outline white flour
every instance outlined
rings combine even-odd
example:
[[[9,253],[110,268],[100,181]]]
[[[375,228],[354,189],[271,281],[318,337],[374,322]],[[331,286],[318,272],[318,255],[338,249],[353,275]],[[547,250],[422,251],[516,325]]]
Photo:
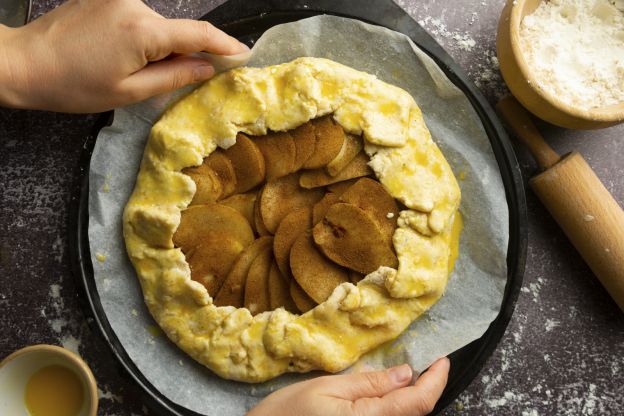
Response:
[[[521,23],[520,32],[520,43],[527,63],[536,78],[539,87],[570,105],[586,109],[624,103],[624,0],[552,0],[542,2],[533,14],[526,16]]]

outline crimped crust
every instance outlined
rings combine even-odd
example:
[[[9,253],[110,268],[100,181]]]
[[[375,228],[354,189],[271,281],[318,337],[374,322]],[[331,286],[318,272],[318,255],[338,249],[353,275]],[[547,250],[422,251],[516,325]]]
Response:
[[[134,191],[124,211],[123,226],[127,250],[139,278],[148,308],[167,336],[192,357],[224,378],[248,382],[262,382],[289,371],[302,372],[318,369],[334,372],[347,368],[364,353],[400,335],[410,323],[435,303],[443,293],[448,278],[452,223],[459,205],[460,191],[449,165],[431,138],[419,108],[408,93],[373,76],[324,59],[300,58],[289,63],[263,68],[240,68],[218,75],[170,108],[152,128],[146,147]],[[195,192],[195,182],[181,170],[198,164],[219,146],[225,149],[235,143],[237,131],[260,136],[269,130],[284,131],[295,128],[311,119],[331,113],[348,133],[363,135],[371,167],[388,192],[411,209],[401,213],[393,240],[399,263],[398,270],[382,267],[357,284],[344,283],[335,288],[328,300],[303,315],[295,315],[281,308],[253,316],[246,308],[216,307],[204,286],[192,280],[185,256],[171,241],[180,221],[180,212],[188,206]]]

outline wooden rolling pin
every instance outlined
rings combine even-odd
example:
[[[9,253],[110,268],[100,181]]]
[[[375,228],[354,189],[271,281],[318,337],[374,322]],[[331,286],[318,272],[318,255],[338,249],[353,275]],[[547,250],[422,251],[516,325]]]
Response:
[[[530,186],[563,230],[622,311],[624,311],[624,212],[581,155],[576,151],[561,157],[545,142],[533,123],[528,113],[513,97],[509,96],[499,101],[497,108],[505,121],[528,148],[543,171],[529,181]]]

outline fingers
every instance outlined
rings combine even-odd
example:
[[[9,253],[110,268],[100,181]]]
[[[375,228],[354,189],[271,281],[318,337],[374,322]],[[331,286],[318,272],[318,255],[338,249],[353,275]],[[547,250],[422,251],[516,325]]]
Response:
[[[408,364],[382,371],[366,372],[362,373],[330,376],[317,379],[323,392],[330,394],[335,397],[352,401],[366,397],[381,397],[387,393],[407,385],[410,381],[412,377],[412,371]]]
[[[121,86],[121,94],[127,97],[132,102],[140,101],[149,97],[176,89],[192,83],[204,81],[208,79],[214,75],[214,68],[201,58],[185,57],[179,57],[174,59],[166,60],[150,64],[141,70],[133,74],[124,81]]]
[[[168,44],[169,53],[176,53],[185,54],[202,51],[209,52],[219,55],[233,55],[245,52],[249,50],[247,46],[243,44],[236,39],[228,35],[207,22],[188,19],[168,19],[164,25],[165,34]]]
[[[420,376],[415,382],[414,387],[426,395],[430,395],[435,397],[436,403],[441,395],[448,380],[448,375],[450,368],[450,359],[443,357],[434,362],[427,371]]]
[[[445,357],[438,360],[424,373],[419,377],[414,385],[402,388],[391,392],[385,395],[380,399],[370,403],[376,409],[371,413],[365,413],[369,415],[381,415],[406,416],[425,415],[431,412],[442,393],[447,382],[450,365],[449,359]]]

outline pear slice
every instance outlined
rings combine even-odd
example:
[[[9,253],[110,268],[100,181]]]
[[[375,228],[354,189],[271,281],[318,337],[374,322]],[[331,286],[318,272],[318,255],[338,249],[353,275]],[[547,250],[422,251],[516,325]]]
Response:
[[[254,228],[256,232],[259,236],[265,236],[272,235],[267,228],[262,218],[260,208],[260,198],[264,189],[259,192],[258,198],[257,196],[254,206]]]
[[[357,155],[363,148],[363,143],[361,137],[350,134],[346,134],[343,144],[339,153],[333,160],[328,163],[326,169],[330,176],[335,176],[347,166]]]
[[[312,222],[314,226],[323,219],[328,209],[334,204],[339,202],[340,200],[339,196],[329,191],[319,202],[314,205],[312,212]]]
[[[303,163],[303,168],[308,169],[315,169],[324,167],[338,155],[346,138],[345,133],[341,126],[333,120],[332,116],[324,116],[311,121],[314,127],[316,139],[314,151],[312,155]]]
[[[214,234],[204,237],[202,243],[195,247],[187,258],[191,271],[191,278],[203,284],[209,294],[214,295],[218,292],[237,258],[245,247],[241,242],[227,234]]]
[[[299,171],[314,152],[316,140],[315,130],[311,122],[307,122],[293,130],[289,131],[294,141],[296,149],[296,156],[293,168],[293,172]]]
[[[308,312],[318,305],[311,299],[293,278],[290,283],[289,293],[298,310],[302,313]]]
[[[358,178],[355,178],[347,180],[327,185],[327,190],[340,196],[356,182],[360,179]]]
[[[370,273],[382,266],[397,268],[398,261],[392,249],[387,244],[379,227],[365,211],[351,204],[339,203],[331,206],[327,212],[324,219],[313,228],[314,241],[325,255],[336,263],[340,265],[364,274]]]
[[[312,227],[311,216],[311,211],[309,207],[305,207],[300,209],[290,212],[280,223],[275,234],[274,239],[273,247],[276,263],[283,276],[287,281],[291,280],[291,273],[289,259],[290,251],[293,244],[297,237]]]
[[[258,147],[264,158],[266,170],[266,180],[271,181],[287,175],[294,171],[294,167],[296,155],[296,148],[294,140],[288,132],[269,132],[267,135],[255,137],[254,142]]]
[[[244,302],[244,306],[254,315],[267,311],[271,309],[269,297],[269,275],[270,269],[273,259],[271,248],[269,246],[256,257],[251,264],[245,284]]]
[[[219,179],[222,189],[221,194],[219,198],[225,198],[233,194],[236,188],[236,183],[237,181],[235,171],[232,163],[222,150],[217,149],[204,160],[204,163],[213,170]]]
[[[229,197],[218,202],[222,205],[224,205],[234,209],[244,216],[255,231],[254,214],[254,207],[257,196],[257,192],[247,192],[249,193],[236,194]]]
[[[282,307],[287,310],[294,313],[298,312],[298,309],[294,303],[290,295],[290,283],[282,276],[276,263],[273,262],[270,269],[268,286],[269,290],[269,297],[271,310],[273,310]]]
[[[383,234],[387,244],[392,245],[392,238],[397,225],[397,221],[399,214],[398,206],[394,199],[379,182],[368,178],[361,178],[345,192],[341,195],[340,199],[345,202],[352,204],[362,209],[370,215],[372,219],[376,222]]]
[[[293,276],[302,289],[317,303],[322,303],[330,296],[336,286],[340,284],[348,281],[348,274],[346,270],[332,262],[322,255],[316,247],[312,238],[307,232],[298,237],[291,249],[290,256],[290,264]]]
[[[363,152],[360,152],[346,167],[335,176],[330,175],[323,169],[317,169],[303,172],[300,177],[300,186],[307,189],[315,188],[332,184],[350,179],[371,175],[373,172],[367,164],[369,160],[367,155]]]
[[[232,208],[215,203],[191,206],[182,212],[179,226],[173,236],[173,241],[176,246],[181,248],[184,253],[197,246],[203,243],[204,239],[209,238],[213,235],[228,235],[245,246],[249,245],[254,239],[253,231],[245,218],[239,212]]]
[[[260,213],[264,224],[269,232],[273,234],[276,232],[278,226],[282,220],[288,213],[300,208],[312,206],[321,199],[324,193],[322,189],[316,189],[310,190],[299,187],[299,174],[295,173],[267,183],[264,187],[260,197]]]
[[[225,155],[229,158],[232,163],[235,172],[236,182],[235,193],[242,193],[248,191],[264,181],[266,171],[264,157],[253,141],[243,134],[239,133],[236,139],[236,143],[225,151]]]
[[[272,247],[273,241],[273,237],[261,237],[257,239],[242,252],[231,269],[217,294],[214,298],[214,304],[217,306],[233,306],[238,308],[243,306],[244,296],[244,291],[247,277],[252,263],[259,254],[268,250]]]
[[[190,204],[191,205],[196,205],[212,203],[217,201],[222,196],[222,185],[216,173],[210,167],[203,163],[202,165],[183,169],[182,172],[190,176],[196,185],[196,191]]]

